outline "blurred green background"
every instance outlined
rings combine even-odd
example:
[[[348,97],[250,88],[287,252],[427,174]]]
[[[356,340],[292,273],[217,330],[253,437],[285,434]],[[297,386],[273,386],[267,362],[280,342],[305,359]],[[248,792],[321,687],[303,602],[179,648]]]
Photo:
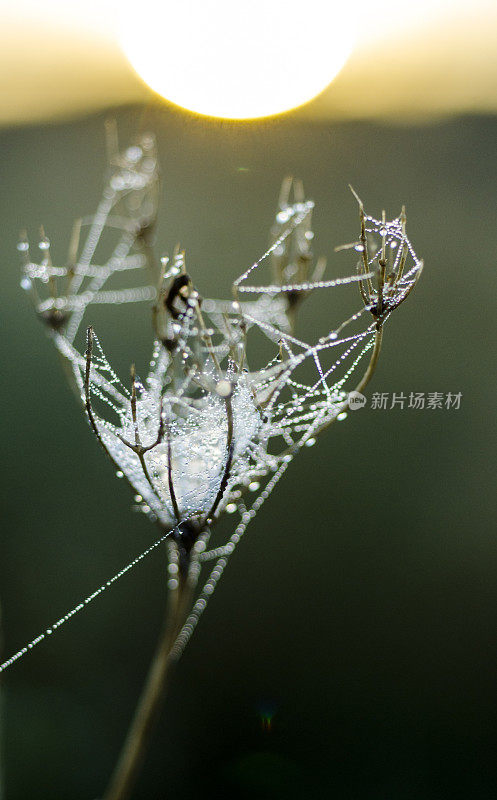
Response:
[[[356,237],[357,211],[346,185],[352,182],[373,214],[396,214],[404,201],[408,212],[408,234],[427,266],[415,293],[388,324],[380,366],[368,392],[463,392],[460,410],[362,410],[324,435],[315,448],[304,450],[248,530],[175,673],[155,740],[134,795],[135,800],[241,798],[346,798],[351,800],[488,799],[496,797],[497,547],[493,520],[495,461],[495,223],[497,118],[469,116],[427,126],[297,121],[290,116],[246,125],[206,121],[169,109],[139,108],[116,113],[122,143],[146,128],[157,135],[163,183],[156,252],[170,251],[180,240],[201,293],[228,296],[231,281],[265,249],[281,180],[288,172],[301,177],[315,204],[316,252],[330,255],[330,273],[346,274],[347,256],[333,256],[333,247]],[[3,505],[0,578],[5,657],[11,654],[134,557],[157,536],[147,519],[131,512],[132,492],[112,474],[64,380],[56,355],[20,286],[16,245],[19,228],[27,227],[35,243],[41,221],[52,240],[55,259],[65,257],[73,218],[91,212],[99,199],[105,166],[103,114],[75,122],[1,131],[2,406],[1,423]],[[163,554],[156,552],[58,633],[7,671],[1,684],[5,797],[11,800],[92,800],[103,791],[132,713],[160,627],[166,592]],[[145,364],[151,333],[147,311],[134,306],[111,325],[99,309],[97,328],[112,362]],[[334,293],[331,306],[302,319],[307,334],[318,336],[341,320],[340,295]]]

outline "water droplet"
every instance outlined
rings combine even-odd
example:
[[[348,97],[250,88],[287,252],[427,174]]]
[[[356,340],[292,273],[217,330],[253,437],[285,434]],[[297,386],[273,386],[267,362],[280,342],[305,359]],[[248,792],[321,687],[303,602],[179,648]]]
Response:
[[[310,438],[305,442],[305,446],[307,447],[311,447],[316,444],[316,439],[314,438]]]
[[[17,245],[17,249],[21,252],[25,252],[29,250],[29,243],[26,241],[20,241]]]
[[[258,490],[260,486],[259,482],[255,481],[253,481],[249,483],[248,488],[251,491],[256,491]]]
[[[123,189],[125,185],[125,181],[123,179],[120,175],[116,175],[112,177],[110,182],[111,186],[115,191],[119,191]]]
[[[346,412],[342,412],[338,414],[337,419],[338,421],[342,421],[346,419],[347,418],[347,414]]]
[[[134,498],[135,502],[137,503],[141,503],[143,499],[141,495],[140,494],[136,494]]]
[[[237,511],[237,505],[234,503],[228,503],[226,506],[226,512],[230,514],[231,514]]]
[[[143,154],[142,149],[137,146],[131,146],[126,150],[125,155],[126,159],[131,162],[135,163],[140,160]]]
[[[361,244],[359,243],[355,245],[354,249],[358,252],[363,252],[364,250],[364,246]]]
[[[20,285],[23,290],[28,291],[32,288],[32,284],[31,280],[27,277],[23,277],[20,282]]]
[[[222,379],[216,384],[216,391],[219,396],[225,398],[229,397],[232,393],[233,387],[230,381]]]
[[[153,135],[149,133],[145,133],[141,138],[141,143],[144,149],[149,150],[153,148],[154,147],[155,139]]]

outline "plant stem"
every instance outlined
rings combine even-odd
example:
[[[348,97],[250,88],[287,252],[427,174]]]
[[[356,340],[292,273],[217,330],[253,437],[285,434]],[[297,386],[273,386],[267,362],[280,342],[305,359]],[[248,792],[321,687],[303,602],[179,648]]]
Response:
[[[134,787],[162,705],[172,665],[170,653],[178,633],[185,619],[192,590],[187,576],[179,579],[179,586],[171,591],[164,624],[142,693],[137,706],[115,769],[102,800],[128,800]]]
[[[380,353],[383,335],[383,329],[381,326],[376,329],[375,336],[375,340],[372,354],[366,371],[361,380],[354,390],[357,392],[362,392],[371,379],[374,373]]]

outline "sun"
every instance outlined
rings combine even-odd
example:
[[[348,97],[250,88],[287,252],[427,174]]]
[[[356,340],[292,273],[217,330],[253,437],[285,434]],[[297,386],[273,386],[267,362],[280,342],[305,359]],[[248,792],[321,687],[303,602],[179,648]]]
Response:
[[[200,114],[228,119],[248,119],[275,115],[302,105],[321,93],[336,76],[352,51],[355,25],[350,3],[331,0],[254,0],[243,2],[236,0],[144,0],[129,7],[122,17],[119,36],[122,49],[138,75],[156,92],[173,103]]]

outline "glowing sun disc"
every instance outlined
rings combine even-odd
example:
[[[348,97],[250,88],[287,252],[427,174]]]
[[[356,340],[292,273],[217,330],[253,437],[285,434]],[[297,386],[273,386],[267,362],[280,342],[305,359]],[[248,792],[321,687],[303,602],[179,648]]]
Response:
[[[120,38],[122,49],[136,72],[153,90],[175,104],[204,115],[235,119],[263,117],[280,113],[304,104],[322,92],[341,69],[353,48],[354,24],[350,3],[330,0],[253,0],[242,2],[234,0],[145,0],[128,8],[121,23]]]

